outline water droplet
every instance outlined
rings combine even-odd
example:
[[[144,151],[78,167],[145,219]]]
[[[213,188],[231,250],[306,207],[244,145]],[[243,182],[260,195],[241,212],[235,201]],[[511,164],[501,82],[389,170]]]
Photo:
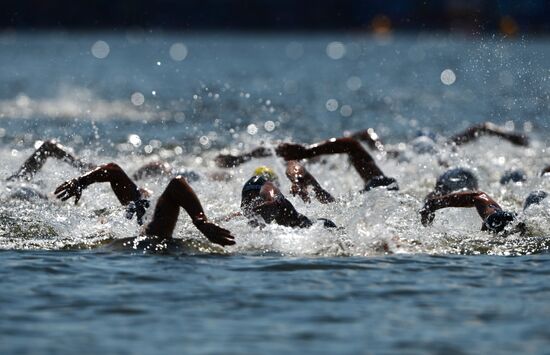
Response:
[[[450,69],[445,69],[441,74],[440,78],[443,84],[448,85],[452,85],[456,80],[456,76],[454,72]]]
[[[128,142],[135,147],[140,147],[142,142],[140,136],[136,134],[130,134],[128,138]]]
[[[346,49],[343,43],[335,41],[328,44],[326,48],[326,53],[331,59],[336,60],[343,58],[346,52]]]
[[[253,135],[255,135],[258,131],[258,129],[256,125],[255,124],[251,124],[247,126],[247,130],[248,134]]]
[[[91,52],[93,56],[99,59],[103,59],[107,57],[108,56],[110,52],[110,48],[107,42],[100,40],[94,43],[91,48]]]
[[[272,132],[275,128],[275,123],[273,121],[269,120],[264,123],[264,129],[268,132]]]
[[[131,101],[135,106],[139,106],[143,104],[145,100],[145,98],[143,94],[139,92],[134,92],[131,96]]]
[[[362,84],[362,82],[360,78],[356,76],[351,76],[353,77],[348,78],[346,82],[346,85],[349,90],[354,91],[355,91],[361,88]]]
[[[353,111],[351,106],[349,105],[343,105],[340,110],[340,114],[344,117],[350,117],[352,115]]]
[[[327,110],[332,112],[337,110],[339,105],[337,100],[335,99],[328,99],[325,105]]]
[[[180,61],[184,60],[187,56],[188,54],[188,50],[186,46],[182,43],[175,43],[170,47],[169,51],[170,57],[175,61]]]

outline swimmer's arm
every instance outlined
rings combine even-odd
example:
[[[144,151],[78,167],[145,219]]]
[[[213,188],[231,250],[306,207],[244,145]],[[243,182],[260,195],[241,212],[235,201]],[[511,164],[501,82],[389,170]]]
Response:
[[[529,138],[524,134],[504,130],[498,126],[490,122],[486,122],[481,124],[472,126],[464,131],[449,138],[449,142],[458,146],[475,140],[479,137],[486,135],[491,136],[495,136],[505,140],[515,145],[522,146],[529,146]]]
[[[43,167],[48,157],[53,157],[63,161],[80,170],[83,171],[91,169],[96,166],[92,164],[85,163],[68,152],[66,148],[53,140],[43,142],[40,147],[34,151],[32,155],[25,161],[18,171],[18,172],[8,178],[7,180],[13,180],[19,178],[29,179]]]
[[[420,211],[422,225],[426,226],[432,223],[435,216],[434,212],[440,209],[453,207],[458,208],[468,208],[475,207],[479,215],[483,220],[495,212],[501,210],[501,208],[498,203],[485,193],[480,191],[474,192],[459,192],[427,199],[423,207]]]
[[[366,184],[374,177],[379,176],[385,176],[372,157],[362,146],[357,140],[348,137],[342,138],[333,138],[329,140],[306,147],[298,144],[285,143],[278,146],[277,150],[277,154],[288,160],[294,160],[305,159],[321,155],[332,154],[348,154],[351,162],[354,167]]]
[[[139,200],[141,196],[138,186],[131,180],[121,167],[114,163],[111,163],[102,165],[83,175],[77,178],[67,181],[59,186],[54,192],[58,198],[64,201],[74,196],[76,204],[80,198],[83,189],[94,183],[109,182],[114,193],[122,205],[127,205],[131,202]]]
[[[327,203],[334,202],[334,198],[325,190],[321,186],[318,182],[309,172],[305,167],[295,160],[287,161],[287,166],[286,175],[292,183],[291,192],[294,196],[299,195],[304,202],[311,202],[307,190],[308,186],[312,186],[317,199],[322,203],[326,204]]]
[[[544,174],[550,173],[550,166],[548,166],[544,168],[541,172],[541,176],[546,175]]]
[[[250,152],[235,156],[233,155],[219,155],[214,159],[218,167],[226,168],[230,168],[235,167],[249,161],[253,158],[259,158],[272,156],[272,152],[268,149],[263,147],[258,147]]]
[[[169,184],[159,199],[156,205],[152,221],[146,226],[146,234],[164,237],[171,237],[177,221],[180,207],[184,209],[190,217],[196,228],[212,242],[223,246],[235,244],[234,238],[229,231],[220,227],[213,223],[209,222],[203,209],[199,199],[192,188],[183,177],[178,177],[171,180]]]

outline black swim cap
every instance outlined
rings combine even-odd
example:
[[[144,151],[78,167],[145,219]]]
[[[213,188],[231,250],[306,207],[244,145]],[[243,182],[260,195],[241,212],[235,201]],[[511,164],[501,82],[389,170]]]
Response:
[[[435,189],[436,194],[444,195],[462,190],[478,190],[478,181],[475,175],[471,170],[464,168],[454,168],[447,171],[437,178]]]
[[[515,220],[516,214],[511,212],[503,211],[497,211],[486,218],[483,223],[486,228],[494,233],[498,233],[503,231],[506,226],[511,222]]]
[[[546,192],[541,190],[537,190],[530,193],[526,199],[524,203],[523,209],[525,210],[526,209],[530,206],[534,204],[538,204],[548,196]]]
[[[395,191],[399,190],[399,188],[397,182],[394,178],[383,176],[376,176],[369,180],[369,181],[365,186],[363,192],[365,192],[377,187],[384,187],[388,190]]]
[[[514,182],[515,183],[519,182],[523,182],[527,180],[527,176],[524,170],[520,169],[515,169],[517,170],[509,170],[505,172],[502,176],[500,180],[500,184],[504,185],[510,182]]]

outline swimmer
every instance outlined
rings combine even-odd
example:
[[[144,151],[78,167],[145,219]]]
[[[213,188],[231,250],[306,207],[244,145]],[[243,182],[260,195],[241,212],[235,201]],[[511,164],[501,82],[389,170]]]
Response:
[[[76,157],[68,151],[69,150],[54,140],[49,140],[42,143],[22,165],[16,173],[6,179],[10,181],[18,179],[31,180],[34,175],[43,167],[49,157],[55,158],[65,162],[74,167],[82,172],[92,169],[96,167],[94,164],[87,163]]]
[[[484,136],[493,136],[507,141],[518,146],[529,146],[529,138],[524,134],[506,130],[490,122],[483,123],[474,125],[459,133],[444,140],[444,144],[456,147],[472,142]],[[363,142],[373,151],[380,153],[389,158],[396,158],[400,156],[401,152],[397,150],[388,149],[383,143],[373,128],[367,129],[353,133],[345,132],[344,137],[351,138]],[[239,155],[218,155],[215,160],[218,167],[227,168],[235,167],[256,158],[261,158],[268,157],[273,155],[271,150],[263,147],[258,147],[250,152]],[[437,153],[436,141],[438,137],[434,134],[430,134],[422,131],[421,134],[411,142],[413,150],[419,154],[432,154]],[[442,160],[441,165],[447,165]]]
[[[253,225],[261,225],[261,221],[258,220],[260,216],[266,224],[274,222],[284,226],[304,228],[310,227],[313,223],[310,219],[296,211],[293,205],[284,196],[280,190],[278,184],[278,177],[272,169],[264,166],[261,166],[254,170],[254,175],[244,185],[242,191],[241,209],[244,216],[248,218]],[[323,219],[325,227],[336,227],[333,222]]]
[[[67,163],[71,166],[77,168],[82,174],[97,167],[96,164],[85,162],[79,158],[70,153],[68,149],[54,140],[49,140],[42,143],[22,165],[16,173],[7,178],[8,181],[18,180],[31,180],[36,173],[41,169],[50,157],[58,159]],[[201,176],[192,170],[177,170],[168,163],[163,161],[152,161],[139,168],[132,176],[134,180],[140,180],[146,178],[161,176],[169,177],[180,176],[184,176],[190,182],[194,182],[200,180]],[[210,179],[216,181],[226,181],[231,178],[230,174],[224,173],[214,173],[209,175]]]
[[[524,134],[507,130],[500,127],[490,122],[485,122],[480,124],[474,125],[455,135],[450,137],[447,141],[448,144],[452,144],[459,146],[475,140],[483,136],[493,136],[507,141],[514,145],[525,147],[529,145],[529,138]]]
[[[251,160],[254,158],[261,158],[273,156],[273,151],[264,147],[259,147],[254,149],[250,152],[239,155],[231,155],[221,154],[216,157],[215,161],[218,166],[222,168],[230,168],[238,166]],[[391,156],[394,155],[395,151],[388,151],[380,139],[378,134],[371,128],[354,133],[344,132],[344,138],[348,138],[364,142],[371,149],[382,153],[386,153]],[[279,155],[276,150],[275,148],[276,155]]]
[[[435,217],[435,211],[445,208],[456,207],[466,208],[475,207],[483,222],[481,230],[488,231],[495,233],[501,233],[511,223],[516,221],[518,215],[514,212],[504,211],[495,200],[485,193],[480,191],[466,191],[452,193],[445,195],[435,196],[426,200],[423,207],[420,211],[421,223],[425,226],[431,225]],[[539,204],[549,195],[543,191],[533,191],[527,197],[523,205],[524,211],[532,205]],[[522,233],[526,230],[524,223],[518,223],[515,228],[510,231],[512,233],[518,231]]]
[[[377,187],[383,187],[389,190],[398,190],[398,186],[397,181],[393,178],[387,177],[377,165],[372,157],[363,147],[358,141],[350,137],[335,138],[315,144],[306,147],[298,144],[286,143],[279,145],[276,150],[277,154],[287,160],[295,160],[306,159],[322,155],[335,154],[347,154],[352,164],[365,183],[364,191],[368,191]]]
[[[212,242],[223,246],[235,244],[234,238],[229,231],[209,222],[198,198],[191,187],[183,177],[179,176],[172,179],[160,197],[155,207],[152,219],[141,232],[144,236],[157,238],[157,242],[170,241],[177,222],[180,207],[184,208],[197,229]],[[114,193],[121,204],[128,206],[126,217],[130,219],[136,214],[139,225],[143,223],[142,218],[150,204],[147,198],[151,194],[147,190],[139,188],[117,164],[109,163],[98,167],[79,177],[66,181],[55,190],[56,197],[64,201],[74,197],[76,203],[80,200],[83,190],[92,184],[102,182],[109,182]]]
[[[516,220],[516,213],[505,211],[490,196],[483,192],[479,191],[467,191],[463,192],[458,192],[440,196],[433,197],[425,201],[423,208],[420,210],[421,222],[424,226],[432,225],[435,215],[435,211],[445,208],[455,207],[468,208],[475,207],[483,222],[480,230],[496,233],[494,234],[503,232],[507,225]]]

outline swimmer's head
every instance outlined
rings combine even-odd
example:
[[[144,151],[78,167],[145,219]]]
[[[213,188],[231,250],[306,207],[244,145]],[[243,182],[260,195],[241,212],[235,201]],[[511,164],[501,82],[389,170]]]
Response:
[[[266,166],[258,166],[254,171],[254,176],[261,176],[267,180],[267,181],[274,182],[274,183],[278,182],[278,177],[276,173],[270,168]]]
[[[529,194],[524,203],[523,209],[525,210],[526,209],[530,206],[534,204],[538,204],[544,200],[548,195],[545,191],[537,190],[539,191],[534,191]]]
[[[519,182],[524,182],[527,180],[527,176],[524,170],[520,169],[517,169],[505,171],[500,180],[500,184],[504,185],[510,182],[518,183]]]
[[[502,232],[507,225],[512,222],[516,219],[516,214],[511,212],[503,211],[497,211],[486,218],[483,223],[485,228],[490,231],[494,233],[498,233]]]
[[[471,191],[478,190],[478,181],[475,175],[471,170],[464,168],[455,168],[448,170],[444,173],[437,179],[435,188],[435,192],[440,195],[445,195],[453,192],[457,192],[463,190],[469,190]]]
[[[364,192],[368,191],[374,188],[380,187],[384,187],[388,190],[395,191],[399,190],[399,188],[397,182],[394,178],[383,176],[377,176],[375,177],[374,177],[365,185]]]

